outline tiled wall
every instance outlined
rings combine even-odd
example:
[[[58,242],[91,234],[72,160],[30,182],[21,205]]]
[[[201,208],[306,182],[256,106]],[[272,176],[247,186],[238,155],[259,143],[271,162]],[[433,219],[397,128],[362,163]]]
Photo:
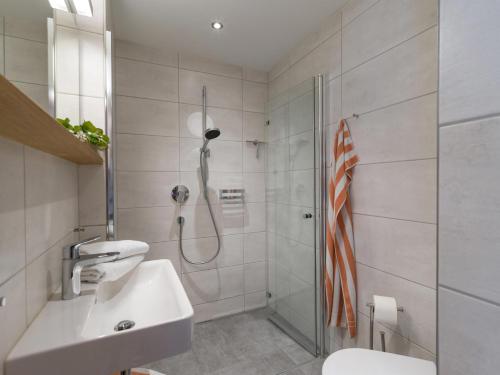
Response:
[[[0,296],[7,297],[7,307],[0,307],[0,374],[3,374],[3,362],[7,354],[30,323],[42,308],[53,291],[60,285],[62,248],[66,244],[74,241],[73,229],[78,225],[78,201],[77,168],[74,164],[0,137]],[[0,16],[0,73],[15,84],[42,107],[48,109],[46,24],[45,20],[29,21]]]
[[[331,350],[349,346],[368,347],[368,310],[365,306],[373,294],[394,296],[405,309],[399,316],[399,324],[395,330],[384,328],[389,351],[430,359],[434,359],[436,351],[436,225],[437,92],[437,64],[438,58],[437,1],[351,0],[340,11],[328,18],[319,31],[309,36],[277,64],[270,74],[269,95],[271,103],[287,90],[316,74],[326,73],[328,104],[328,140],[332,139],[340,116],[349,118],[349,124],[360,163],[356,169],[352,188],[355,238],[358,276],[358,317],[359,331],[356,339],[351,340],[343,329],[332,331]],[[375,346],[380,349],[380,341],[376,336]],[[350,118],[353,113],[360,114],[359,119]]]
[[[171,260],[179,273],[194,308],[196,321],[201,321],[266,305],[265,246],[265,155],[261,152],[260,158],[256,159],[256,147],[244,141],[264,138],[266,91],[266,74],[176,53],[164,52],[116,40],[115,53],[117,156],[117,230],[119,239],[142,239],[151,245],[150,259],[167,258]],[[222,135],[210,143],[209,174],[209,188],[218,227],[222,235],[222,249],[217,261],[205,266],[192,266],[181,260],[179,252],[177,216],[185,216],[183,245],[187,256],[196,261],[207,259],[215,253],[217,243],[206,204],[200,192],[201,182],[199,175],[199,149],[202,145],[201,132],[202,85],[207,86],[208,126],[220,127]],[[244,188],[246,192],[244,204],[225,204],[218,199],[218,189]],[[179,183],[184,184],[190,189],[189,200],[180,209],[170,197],[171,189]]]
[[[500,198],[500,53],[498,47],[500,40],[500,3],[493,1],[440,0],[440,69],[439,120],[440,124],[439,209],[439,340],[438,362],[440,375],[499,374],[500,360],[498,354],[498,328],[500,324],[500,280],[499,276],[500,254],[499,248]]]

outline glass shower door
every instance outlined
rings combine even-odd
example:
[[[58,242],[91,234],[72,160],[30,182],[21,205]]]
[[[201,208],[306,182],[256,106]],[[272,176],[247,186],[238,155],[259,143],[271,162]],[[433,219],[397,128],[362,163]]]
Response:
[[[318,175],[315,165],[316,156],[315,107],[317,100],[315,96],[315,81],[310,79],[294,87],[277,97],[270,100],[268,117],[270,122],[267,128],[268,156],[266,173],[267,209],[268,273],[270,319],[313,354],[318,353],[318,306],[319,302],[317,240],[317,195],[316,190]]]

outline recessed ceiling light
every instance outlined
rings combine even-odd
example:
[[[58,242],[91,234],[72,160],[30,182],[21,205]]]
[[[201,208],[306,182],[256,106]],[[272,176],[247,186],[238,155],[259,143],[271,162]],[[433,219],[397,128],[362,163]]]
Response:
[[[223,24],[219,21],[213,21],[211,25],[213,29],[218,30],[222,29],[223,28]]]

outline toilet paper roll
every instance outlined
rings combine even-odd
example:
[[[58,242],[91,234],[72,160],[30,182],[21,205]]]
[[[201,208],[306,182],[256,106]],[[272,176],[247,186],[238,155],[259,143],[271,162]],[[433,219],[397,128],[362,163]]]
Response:
[[[393,326],[397,325],[397,303],[395,299],[396,298],[383,296],[373,295],[374,311],[374,320],[383,324]]]

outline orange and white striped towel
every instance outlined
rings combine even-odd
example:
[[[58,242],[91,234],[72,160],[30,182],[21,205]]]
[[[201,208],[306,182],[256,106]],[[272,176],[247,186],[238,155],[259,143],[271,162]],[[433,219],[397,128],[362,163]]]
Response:
[[[334,140],[331,170],[328,186],[327,239],[327,252],[325,268],[325,285],[327,316],[327,325],[332,326],[347,326],[351,337],[356,336],[356,290],[357,286],[352,219],[352,213],[349,189],[352,178],[353,169],[358,162],[358,157],[354,152],[350,133],[345,120],[341,120]]]

